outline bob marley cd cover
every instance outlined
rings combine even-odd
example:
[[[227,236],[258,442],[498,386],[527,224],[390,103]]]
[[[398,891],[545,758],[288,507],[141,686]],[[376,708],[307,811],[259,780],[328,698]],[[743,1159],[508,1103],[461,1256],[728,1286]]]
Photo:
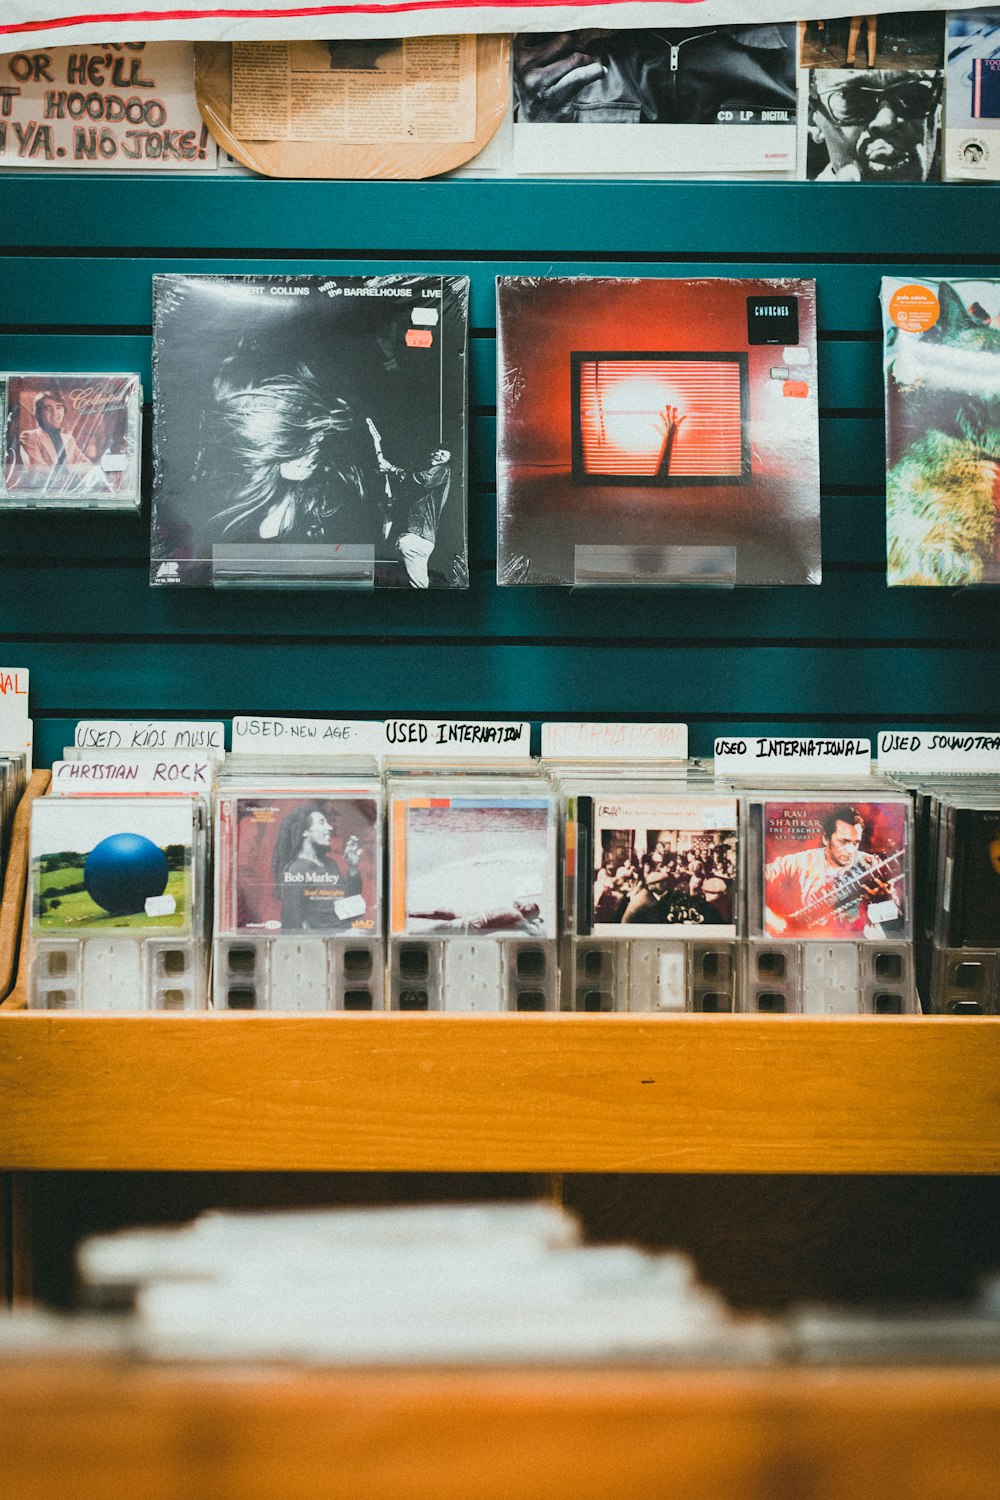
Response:
[[[684,280],[514,277],[498,279],[498,574],[503,584],[645,583],[804,584],[821,581],[815,283],[807,280]]]
[[[768,937],[794,940],[809,939],[906,936],[909,920],[907,804],[903,801],[841,802],[786,799],[763,804],[764,928]]]
[[[955,810],[951,841],[953,868],[948,917],[948,943],[950,947],[1000,947],[1000,808],[960,808]]]
[[[887,451],[887,577],[889,585],[934,586],[1000,583],[1000,529],[998,511],[1000,464],[1000,280],[912,280],[882,279]]]
[[[443,797],[399,797],[392,800],[390,833],[391,931],[393,935],[530,937],[555,937],[556,815],[552,797],[528,795],[475,795]]]
[[[579,926],[594,935],[630,937],[703,935],[707,925],[715,937],[736,936],[737,852],[737,803],[735,797],[686,797],[579,798],[580,814],[587,817],[591,853],[587,910]]]
[[[154,465],[151,580],[154,584],[283,587],[467,587],[466,460],[467,278],[415,275],[374,277],[210,276],[167,275],[154,277]]]
[[[379,926],[378,876],[379,846],[378,804],[374,797],[329,796],[314,792],[307,795],[273,795],[266,793],[224,797],[220,803],[220,930],[253,934],[301,932],[376,934]]]

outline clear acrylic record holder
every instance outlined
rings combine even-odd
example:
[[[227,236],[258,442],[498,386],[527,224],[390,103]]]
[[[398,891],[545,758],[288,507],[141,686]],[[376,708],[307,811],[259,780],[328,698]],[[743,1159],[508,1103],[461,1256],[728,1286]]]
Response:
[[[299,778],[287,761],[282,775],[267,757],[254,758],[255,771],[234,771],[237,762],[231,757],[227,781],[218,794],[216,853],[216,923],[214,939],[213,1006],[218,1010],[296,1013],[381,1011],[384,1007],[384,945],[381,920],[382,792],[378,779],[352,776],[343,762],[314,760],[303,764]],[[236,889],[241,879],[236,846],[239,802],[288,802],[308,809],[311,803],[321,804],[331,819],[336,820],[338,803],[346,808],[360,800],[372,803],[375,815],[371,830],[371,877],[374,883],[373,916],[368,918],[364,898],[346,896],[337,909],[346,922],[355,914],[370,922],[368,929],[333,932],[327,929],[280,931],[280,920],[258,922],[256,931],[237,923]]]
[[[41,926],[38,894],[31,871],[32,911],[29,938],[29,1008],[108,1013],[204,1010],[207,1000],[204,924],[205,808],[200,799],[170,799],[190,803],[192,816],[191,864],[188,891],[191,908],[186,925],[175,932],[164,928],[132,928],[59,931]],[[152,804],[166,799],[82,798],[38,799],[32,809],[33,820],[60,816],[55,810],[81,806],[90,801],[135,810],[137,827]]]
[[[375,548],[371,545],[339,545],[312,543],[236,544],[213,544],[211,560],[213,586],[219,588],[321,589],[336,588],[368,590],[375,587]]]
[[[559,1006],[558,940],[555,933],[556,800],[548,783],[537,778],[512,779],[510,772],[494,779],[471,774],[420,778],[399,773],[388,778],[388,799],[390,826],[390,927],[387,970],[388,1008],[404,1012],[436,1011],[465,1013],[552,1012]],[[541,904],[548,905],[551,936],[524,931],[490,930],[490,918],[454,919],[454,930],[446,933],[397,930],[404,926],[407,889],[407,870],[400,846],[400,817],[412,798],[443,798],[449,795],[515,802],[526,797],[547,802],[548,834],[547,887]]]
[[[692,767],[677,767],[676,778],[693,776],[693,780],[664,780],[664,767],[632,783],[617,778],[636,775],[637,767],[604,767],[605,777],[564,781],[564,832],[576,840],[571,862],[564,847],[564,909],[562,1009],[590,1013],[628,1012],[674,1014],[686,1012],[725,1013],[738,1009],[741,971],[739,937],[714,937],[708,924],[698,936],[644,935],[641,924],[612,934],[579,931],[582,913],[589,903],[584,886],[593,879],[592,829],[577,814],[579,794],[682,800],[687,790],[700,796],[713,795],[711,785]]]
[[[743,989],[745,1011],[766,1014],[848,1014],[897,1015],[918,1013],[912,935],[912,818],[909,800],[887,792],[882,782],[841,786],[833,790],[812,784],[807,791],[777,787],[747,796],[743,841],[748,912]],[[774,937],[766,931],[764,875],[765,857],[763,829],[764,803],[783,800],[800,804],[862,801],[899,802],[904,809],[906,833],[901,859],[906,872],[907,914],[902,935],[783,937]]]
[[[737,549],[731,546],[584,544],[574,546],[574,587],[698,587],[731,588],[736,586],[737,566]]]

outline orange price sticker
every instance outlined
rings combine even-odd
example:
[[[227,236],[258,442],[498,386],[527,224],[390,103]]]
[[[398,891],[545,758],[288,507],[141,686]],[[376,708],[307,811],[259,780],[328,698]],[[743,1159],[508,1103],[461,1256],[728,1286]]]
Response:
[[[798,380],[788,379],[783,384],[783,394],[785,397],[798,398],[808,398],[809,388],[808,382]]]
[[[892,294],[889,305],[889,315],[893,323],[903,331],[922,333],[933,326],[940,316],[940,305],[937,295],[930,289],[918,284],[908,284],[899,288]]]
[[[411,328],[406,331],[405,340],[407,346],[417,348],[431,348],[433,343],[433,336],[431,330]]]

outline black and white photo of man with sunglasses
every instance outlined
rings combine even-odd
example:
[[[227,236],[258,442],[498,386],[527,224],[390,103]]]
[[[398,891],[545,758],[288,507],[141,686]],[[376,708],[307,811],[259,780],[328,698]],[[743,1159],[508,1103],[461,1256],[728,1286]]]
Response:
[[[807,178],[818,181],[879,182],[920,182],[940,178],[939,148],[942,75],[940,71],[817,70],[810,73],[809,86]]]

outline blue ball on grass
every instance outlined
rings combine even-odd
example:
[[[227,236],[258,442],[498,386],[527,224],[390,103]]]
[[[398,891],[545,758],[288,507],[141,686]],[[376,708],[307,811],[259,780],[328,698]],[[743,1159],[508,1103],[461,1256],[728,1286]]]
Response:
[[[85,888],[94,902],[111,915],[125,915],[143,912],[148,898],[162,895],[166,888],[169,872],[166,856],[158,846],[145,836],[132,833],[119,833],[106,838],[96,845],[86,858],[83,874]]]

